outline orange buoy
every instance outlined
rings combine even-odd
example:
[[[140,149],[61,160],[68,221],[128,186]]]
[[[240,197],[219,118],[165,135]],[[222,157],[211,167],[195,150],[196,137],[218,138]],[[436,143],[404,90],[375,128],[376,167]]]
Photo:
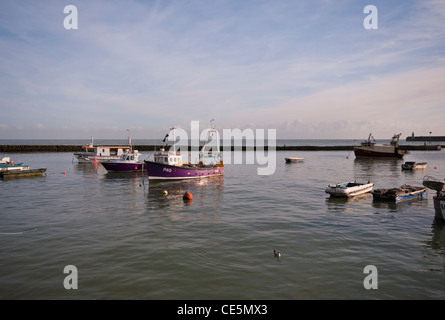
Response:
[[[186,192],[183,197],[184,200],[191,200],[193,199],[193,195],[191,193],[187,192]]]

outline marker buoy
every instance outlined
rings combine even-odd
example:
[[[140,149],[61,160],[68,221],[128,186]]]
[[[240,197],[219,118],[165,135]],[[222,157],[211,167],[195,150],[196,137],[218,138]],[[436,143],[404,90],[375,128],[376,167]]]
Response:
[[[187,192],[186,192],[183,197],[184,200],[191,200],[193,199],[193,195],[191,193]]]

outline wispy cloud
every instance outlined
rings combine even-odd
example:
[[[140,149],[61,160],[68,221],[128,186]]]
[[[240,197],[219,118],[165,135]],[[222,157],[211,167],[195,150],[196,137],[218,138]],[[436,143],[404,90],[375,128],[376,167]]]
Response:
[[[30,134],[37,121],[46,128],[39,134],[60,132],[71,137],[84,137],[85,133],[97,130],[96,136],[121,137],[130,126],[143,138],[173,124],[187,125],[192,120],[208,121],[212,117],[223,127],[263,126],[277,128],[279,134],[289,137],[306,132],[306,136],[333,137],[363,136],[365,130],[380,130],[385,136],[394,124],[407,131],[410,126],[431,126],[441,130],[439,119],[445,115],[443,105],[445,30],[443,26],[445,7],[442,1],[374,1],[379,10],[379,30],[365,30],[362,26],[364,1],[185,1],[114,2],[96,0],[72,2],[79,8],[79,30],[63,29],[63,5],[56,1],[4,1],[0,7],[0,110],[4,113],[2,134]],[[20,126],[29,130],[13,130],[13,126]],[[419,112],[419,107],[432,113]]]

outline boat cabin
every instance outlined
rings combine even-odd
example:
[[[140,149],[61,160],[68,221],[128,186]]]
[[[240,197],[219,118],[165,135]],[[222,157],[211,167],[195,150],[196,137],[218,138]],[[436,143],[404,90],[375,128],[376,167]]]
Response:
[[[84,151],[83,153],[85,154],[104,157],[113,156],[117,156],[119,157],[130,150],[130,147],[120,146],[100,146],[94,147],[86,146],[84,147]]]
[[[161,149],[161,152],[155,154],[154,157],[154,162],[165,164],[173,166],[182,166],[183,162],[182,161],[182,155],[175,152],[165,152],[164,149]]]
[[[140,154],[139,154],[138,150],[133,150],[133,152],[129,152],[122,154],[119,160],[121,161],[132,162],[138,161],[139,159]]]

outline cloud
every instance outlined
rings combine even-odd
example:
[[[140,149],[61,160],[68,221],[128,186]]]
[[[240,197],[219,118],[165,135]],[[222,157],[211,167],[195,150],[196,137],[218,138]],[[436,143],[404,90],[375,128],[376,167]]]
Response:
[[[390,75],[375,76],[365,80],[323,90],[317,91],[311,94],[290,99],[272,108],[265,108],[258,110],[253,114],[246,112],[237,113],[243,118],[249,117],[250,121],[268,126],[284,127],[282,134],[291,134],[289,124],[307,139],[312,133],[321,138],[332,135],[344,137],[344,138],[362,136],[367,131],[379,131],[386,135],[395,130],[410,131],[420,127],[418,119],[424,119],[424,127],[434,127],[439,131],[443,131],[441,121],[445,116],[444,94],[443,87],[445,83],[445,65],[441,68],[429,69],[418,69]]]
[[[5,2],[0,13],[0,47],[8,50],[0,50],[0,109],[6,115],[2,121],[11,127],[19,125],[32,131],[36,118],[42,119],[40,133],[52,134],[57,130],[64,134],[77,137],[97,131],[119,137],[128,127],[142,128],[134,134],[149,134],[174,124],[188,125],[191,120],[206,122],[212,118],[225,128],[253,126],[290,128],[286,134],[293,134],[289,124],[299,120],[299,126],[314,135],[345,136],[349,132],[373,126],[385,131],[396,122],[405,128],[410,124],[438,126],[437,113],[441,114],[442,98],[439,87],[443,84],[445,33],[443,26],[445,11],[443,2],[430,0],[417,3],[376,1],[379,12],[379,30],[363,29],[363,3],[355,1],[242,1],[198,1],[108,2],[95,0],[72,2],[78,7],[79,30],[63,29],[63,5],[56,1],[40,2]],[[431,114],[420,112],[418,106],[431,110]]]

